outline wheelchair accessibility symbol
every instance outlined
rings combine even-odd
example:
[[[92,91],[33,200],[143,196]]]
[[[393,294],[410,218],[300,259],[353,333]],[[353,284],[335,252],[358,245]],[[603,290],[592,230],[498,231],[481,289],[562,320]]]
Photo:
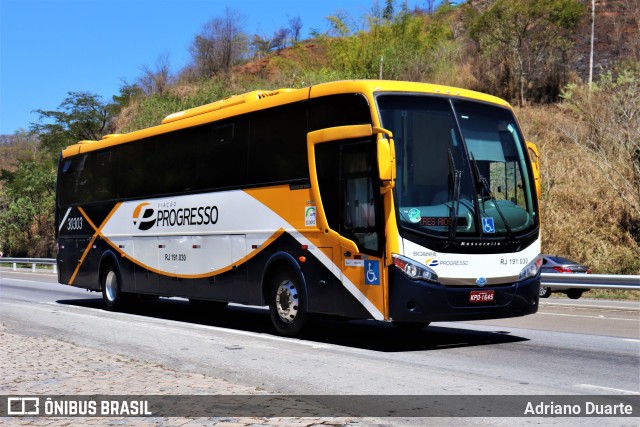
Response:
[[[494,218],[490,217],[484,217],[482,218],[482,222],[483,232],[486,233],[495,233],[495,231]]]
[[[379,261],[374,261],[364,260],[365,280],[365,284],[370,285],[380,285],[380,276]]]

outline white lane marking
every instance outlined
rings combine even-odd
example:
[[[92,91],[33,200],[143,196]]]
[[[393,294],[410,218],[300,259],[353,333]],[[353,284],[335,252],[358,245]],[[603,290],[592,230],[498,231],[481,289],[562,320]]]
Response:
[[[617,393],[635,395],[640,395],[640,392],[627,390],[623,389],[613,388],[588,384],[576,384],[575,387],[592,390],[603,391],[609,393]]]
[[[59,283],[55,282],[49,282],[36,280],[36,279],[32,280],[18,279],[3,277],[2,280],[3,281],[23,282],[40,285],[60,285]]]
[[[543,315],[560,316],[569,317],[590,318],[594,318],[610,320],[618,320],[638,322],[640,319],[614,318],[616,317],[607,317],[603,315],[592,316],[572,314],[552,313],[548,313],[538,312],[537,314]]]
[[[22,271],[18,269],[19,270],[14,270],[10,268],[0,268],[0,274],[5,273],[9,273],[19,275],[29,275],[48,276],[52,276],[57,277],[57,273],[53,273],[53,271],[49,270],[41,270],[34,272],[29,268],[22,269]],[[18,280],[20,279],[13,279],[7,276],[0,276],[3,279],[7,279]]]
[[[614,310],[631,311],[640,311],[640,303],[638,303],[638,307],[629,305],[627,306],[600,305],[582,305],[567,303],[558,303],[542,302],[541,300],[540,306],[553,307],[567,307],[579,310],[594,309]]]

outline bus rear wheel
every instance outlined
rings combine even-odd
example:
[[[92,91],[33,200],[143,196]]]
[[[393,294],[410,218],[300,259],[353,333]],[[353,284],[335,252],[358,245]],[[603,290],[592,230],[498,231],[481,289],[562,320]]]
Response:
[[[102,277],[102,295],[104,303],[107,309],[112,310],[117,310],[123,307],[125,300],[125,295],[121,290],[121,281],[119,272],[113,265],[109,265],[105,270],[101,277]]]
[[[308,317],[305,305],[305,299],[304,288],[297,278],[293,274],[286,272],[279,272],[275,277],[271,285],[269,295],[269,301],[270,317],[273,325],[277,333],[286,336],[294,336],[300,333],[304,327]]]

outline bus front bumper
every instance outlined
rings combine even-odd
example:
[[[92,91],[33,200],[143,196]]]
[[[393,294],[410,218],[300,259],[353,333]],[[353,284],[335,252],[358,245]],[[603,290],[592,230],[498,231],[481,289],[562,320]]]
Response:
[[[508,283],[496,286],[474,287],[447,286],[409,279],[396,268],[391,267],[389,273],[389,313],[391,320],[401,322],[423,322],[475,320],[514,317],[536,313],[538,309],[539,299],[540,275],[520,282]],[[492,294],[492,302],[473,301],[472,292],[476,293],[483,290]]]

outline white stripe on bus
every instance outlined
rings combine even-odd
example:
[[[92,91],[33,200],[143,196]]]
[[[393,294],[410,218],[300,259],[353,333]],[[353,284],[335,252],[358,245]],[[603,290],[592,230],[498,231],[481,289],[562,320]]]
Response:
[[[70,213],[72,209],[70,206],[66,212],[61,222],[60,221],[59,232],[60,232],[65,223],[66,220]]]

